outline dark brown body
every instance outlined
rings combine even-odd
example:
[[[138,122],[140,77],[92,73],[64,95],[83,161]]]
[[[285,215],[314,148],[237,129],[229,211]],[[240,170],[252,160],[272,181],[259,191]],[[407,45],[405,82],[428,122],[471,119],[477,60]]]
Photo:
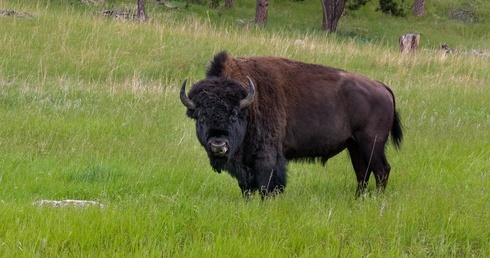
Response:
[[[398,147],[402,139],[402,129],[395,107],[394,95],[386,85],[363,76],[324,66],[304,63],[282,58],[268,57],[234,58],[223,52],[215,57],[207,73],[207,78],[193,86],[188,97],[196,103],[212,103],[217,101],[208,97],[210,92],[220,87],[205,84],[213,78],[221,78],[237,85],[228,87],[244,88],[247,83],[247,76],[252,79],[256,93],[250,106],[239,111],[246,116],[246,127],[243,139],[231,139],[240,141],[239,147],[243,151],[231,153],[227,156],[228,162],[222,168],[237,178],[242,191],[261,190],[262,194],[285,187],[286,179],[286,160],[313,160],[320,159],[323,163],[343,150],[348,149],[358,181],[358,196],[364,189],[372,171],[375,175],[378,188],[384,189],[389,178],[390,166],[385,155],[385,145],[391,131],[395,145]],[[198,131],[198,137],[205,148],[209,137],[206,133]],[[243,171],[249,175],[241,179],[236,175]],[[230,112],[222,108],[212,112]],[[214,124],[227,123],[214,120]],[[213,166],[213,156],[211,152],[210,159]],[[222,100],[228,98],[224,95],[219,97]],[[197,104],[196,108],[207,106]],[[246,86],[246,90],[251,91],[250,86]],[[208,94],[202,94],[205,90]]]

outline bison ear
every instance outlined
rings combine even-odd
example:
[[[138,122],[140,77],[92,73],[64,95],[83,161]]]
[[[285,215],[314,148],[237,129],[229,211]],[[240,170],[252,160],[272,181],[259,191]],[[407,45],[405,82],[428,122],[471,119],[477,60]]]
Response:
[[[186,94],[185,88],[187,79],[185,79],[181,87],[180,93],[180,97],[182,104],[188,108],[188,109],[193,110],[195,109],[195,105],[193,101],[189,99],[187,95]]]
[[[255,87],[253,83],[253,82],[249,76],[247,76],[247,78],[250,88],[250,90],[248,94],[245,98],[240,101],[240,109],[242,109],[250,106],[254,100],[255,92]]]

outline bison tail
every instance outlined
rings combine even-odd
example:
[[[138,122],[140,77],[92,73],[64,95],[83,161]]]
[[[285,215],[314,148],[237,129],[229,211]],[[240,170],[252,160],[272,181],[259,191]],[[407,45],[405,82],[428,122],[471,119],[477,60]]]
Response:
[[[403,138],[403,129],[399,114],[395,109],[394,116],[394,118],[391,130],[391,135],[392,141],[394,145],[398,151],[401,147],[401,145]]]

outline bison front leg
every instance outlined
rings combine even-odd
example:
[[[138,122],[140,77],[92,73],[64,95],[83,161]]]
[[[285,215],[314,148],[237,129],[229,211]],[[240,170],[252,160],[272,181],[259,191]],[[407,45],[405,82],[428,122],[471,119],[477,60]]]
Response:
[[[251,199],[252,195],[254,192],[254,190],[252,189],[241,188],[242,192],[242,195],[244,199],[249,200]]]
[[[286,185],[286,167],[287,161],[282,155],[278,155],[274,158],[268,157],[262,159],[258,159],[256,162],[257,183],[262,199],[272,194],[277,193],[282,193]]]
[[[236,175],[236,177],[237,181],[242,193],[242,195],[246,200],[250,199],[252,195],[257,189],[255,185],[253,175],[250,174],[250,169],[242,169],[240,173]]]

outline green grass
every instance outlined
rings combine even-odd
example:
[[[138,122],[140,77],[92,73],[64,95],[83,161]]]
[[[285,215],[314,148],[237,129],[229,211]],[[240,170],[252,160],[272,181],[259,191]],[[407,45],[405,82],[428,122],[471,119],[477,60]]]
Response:
[[[341,34],[327,36],[308,22],[301,23],[292,18],[289,28],[273,21],[274,15],[287,21],[285,11],[271,15],[270,28],[236,27],[233,19],[224,10],[220,17],[211,9],[208,19],[204,8],[195,6],[183,12],[150,8],[152,21],[145,23],[107,19],[92,14],[95,8],[54,2],[34,3],[0,2],[0,8],[33,13],[33,19],[0,17],[0,190],[0,257],[62,256],[77,257],[164,256],[181,257],[320,256],[359,257],[490,257],[490,109],[490,63],[488,57],[461,54],[443,56],[427,47],[413,56],[401,56],[387,34],[397,36],[401,30],[377,36],[367,33],[350,38],[355,21],[372,27],[360,17],[341,22]],[[258,196],[247,202],[242,199],[236,180],[227,175],[214,173],[195,136],[193,123],[187,117],[178,97],[178,89],[183,79],[188,77],[191,83],[203,78],[206,65],[215,53],[224,49],[237,56],[273,55],[343,68],[387,83],[394,91],[405,128],[405,138],[401,152],[389,146],[387,150],[393,170],[385,194],[375,194],[372,181],[367,196],[354,200],[356,181],[347,154],[336,155],[324,168],[319,164],[289,164],[289,185],[284,195],[262,202]],[[462,43],[462,49],[487,48],[478,35],[486,35],[481,29],[488,24],[453,26],[450,20],[439,25],[448,29],[447,39],[457,39],[458,27],[469,33],[468,40]],[[38,207],[32,203],[45,199],[82,199],[99,201],[104,207]],[[444,38],[429,29],[433,15],[418,20],[420,27],[426,28],[435,42]],[[253,15],[252,3],[246,11],[233,10],[232,15]],[[440,9],[441,2],[435,1],[427,10],[433,13]],[[285,2],[284,8],[301,4],[312,8],[306,3]],[[405,19],[388,18],[395,27]],[[376,13],[372,13],[374,24],[383,24]]]

